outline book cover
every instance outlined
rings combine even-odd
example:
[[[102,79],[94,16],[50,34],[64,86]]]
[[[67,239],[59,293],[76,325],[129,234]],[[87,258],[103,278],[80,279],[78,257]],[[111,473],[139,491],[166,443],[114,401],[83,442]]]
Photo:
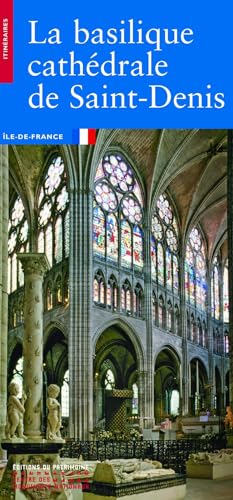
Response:
[[[231,48],[231,10],[217,8],[209,2],[156,3],[147,0],[141,5],[119,1],[115,6],[104,1],[97,4],[78,5],[72,0],[61,6],[52,1],[29,6],[10,0],[0,5],[0,105],[0,220],[1,402],[0,423],[3,479],[0,484],[0,498],[8,498],[13,485],[13,497],[49,498],[60,493],[70,498],[136,495],[141,498],[163,488],[168,496],[174,487],[184,499],[186,462],[191,453],[224,449],[231,436],[232,423],[230,382],[229,283],[231,272],[231,228],[227,220],[232,189],[226,173],[231,171],[232,129]],[[224,498],[224,489],[216,483],[216,498]],[[200,494],[206,487],[199,481]],[[100,465],[93,480],[97,461]],[[229,454],[222,461],[232,460]]]

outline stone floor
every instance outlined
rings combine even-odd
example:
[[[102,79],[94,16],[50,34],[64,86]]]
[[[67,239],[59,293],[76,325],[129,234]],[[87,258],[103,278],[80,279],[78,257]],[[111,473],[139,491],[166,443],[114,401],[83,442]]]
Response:
[[[221,500],[233,500],[233,479],[212,480],[204,479],[187,479],[187,492],[184,500],[214,500],[212,499]]]

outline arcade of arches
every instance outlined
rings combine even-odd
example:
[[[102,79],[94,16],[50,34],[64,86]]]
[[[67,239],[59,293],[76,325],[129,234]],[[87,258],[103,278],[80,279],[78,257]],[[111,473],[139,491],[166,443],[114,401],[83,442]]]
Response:
[[[222,130],[98,130],[96,146],[1,146],[1,210],[0,231],[2,236],[1,259],[1,316],[2,328],[1,351],[1,408],[6,408],[7,385],[13,377],[23,384],[24,274],[18,254],[30,252],[45,253],[49,264],[43,283],[44,317],[43,322],[43,384],[44,400],[47,385],[54,382],[61,387],[61,401],[65,435],[88,440],[97,429],[123,429],[129,424],[138,425],[140,429],[149,428],[171,415],[197,415],[204,407],[217,415],[224,415],[226,405],[231,404],[230,373],[231,364],[229,326],[229,267],[227,215],[227,165],[228,151],[227,132]],[[3,409],[0,423],[2,434],[6,415]]]

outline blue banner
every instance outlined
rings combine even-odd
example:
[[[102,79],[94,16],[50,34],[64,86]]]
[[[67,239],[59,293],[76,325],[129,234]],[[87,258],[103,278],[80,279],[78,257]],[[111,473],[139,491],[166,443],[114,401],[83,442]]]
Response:
[[[0,32],[4,43],[4,57],[13,57],[13,83],[4,83],[4,77],[0,74],[0,95],[1,107],[0,130],[0,143],[73,143],[76,129],[117,128],[233,128],[233,98],[231,69],[232,53],[232,4],[217,5],[209,1],[156,1],[145,0],[139,4],[119,0],[115,3],[105,1],[84,3],[68,0],[63,4],[53,1],[40,0],[36,4],[15,0],[13,15],[13,51],[6,52],[10,33],[8,13],[0,12],[1,22],[4,29]]]

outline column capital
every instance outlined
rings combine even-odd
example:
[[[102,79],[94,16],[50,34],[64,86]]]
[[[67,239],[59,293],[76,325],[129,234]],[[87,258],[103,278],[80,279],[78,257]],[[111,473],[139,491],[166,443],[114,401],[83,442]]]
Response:
[[[25,276],[34,274],[37,275],[42,276],[46,273],[45,272],[49,270],[50,266],[47,258],[45,254],[43,253],[19,253],[18,252],[17,257],[20,261],[22,265]]]

